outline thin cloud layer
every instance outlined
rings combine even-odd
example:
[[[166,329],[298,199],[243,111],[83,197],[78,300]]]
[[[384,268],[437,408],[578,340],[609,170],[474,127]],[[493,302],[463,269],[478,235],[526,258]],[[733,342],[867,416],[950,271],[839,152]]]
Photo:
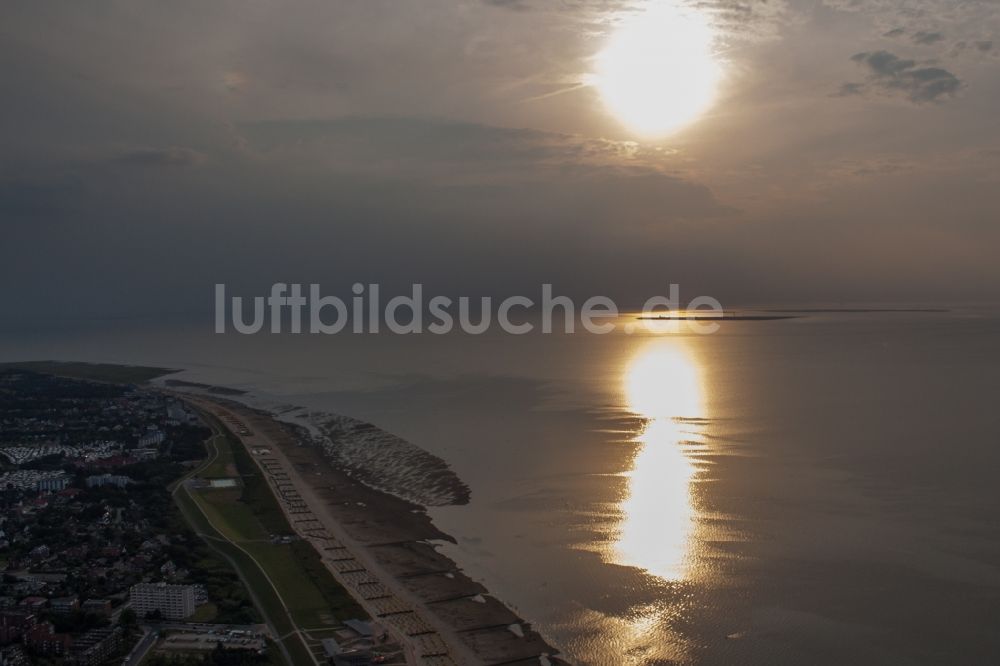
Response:
[[[205,160],[205,155],[189,148],[172,146],[164,148],[135,148],[123,152],[111,160],[115,163],[127,166],[148,166],[152,167],[163,166],[191,166],[199,164]]]
[[[919,31],[913,35],[913,41],[918,44],[923,45],[931,45],[943,41],[945,38],[941,32],[933,31]]]

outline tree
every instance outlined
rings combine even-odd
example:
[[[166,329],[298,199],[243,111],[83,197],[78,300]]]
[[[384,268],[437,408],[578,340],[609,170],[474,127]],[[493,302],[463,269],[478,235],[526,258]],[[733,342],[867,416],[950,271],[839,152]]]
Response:
[[[119,625],[126,630],[133,628],[137,622],[137,613],[131,608],[124,608],[119,616]]]

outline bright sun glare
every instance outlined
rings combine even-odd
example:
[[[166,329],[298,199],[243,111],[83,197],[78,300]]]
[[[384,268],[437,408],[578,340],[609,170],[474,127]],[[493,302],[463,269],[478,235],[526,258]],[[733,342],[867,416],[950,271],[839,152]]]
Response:
[[[594,82],[609,110],[637,133],[649,136],[667,135],[693,122],[710,107],[714,100],[721,71],[713,53],[713,34],[711,26],[703,15],[680,5],[680,0],[653,0],[645,10],[624,20],[615,30],[606,46],[597,56]]]

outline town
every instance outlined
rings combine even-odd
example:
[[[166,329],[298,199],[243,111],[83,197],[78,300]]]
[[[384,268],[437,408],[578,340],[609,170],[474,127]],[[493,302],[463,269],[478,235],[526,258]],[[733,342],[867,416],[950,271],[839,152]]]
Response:
[[[172,397],[127,386],[74,380],[0,368],[0,664],[68,664],[137,663],[136,650],[159,640],[174,660],[153,653],[142,663],[269,663],[267,633],[240,578],[188,528],[171,500],[169,487],[204,458],[203,442],[210,432],[191,409]]]

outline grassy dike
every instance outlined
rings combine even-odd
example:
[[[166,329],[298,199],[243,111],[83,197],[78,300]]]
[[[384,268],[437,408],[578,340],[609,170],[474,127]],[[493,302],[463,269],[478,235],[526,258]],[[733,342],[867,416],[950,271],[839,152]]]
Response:
[[[192,529],[208,543],[210,547],[218,553],[236,569],[252,596],[255,604],[279,637],[286,636],[280,642],[284,648],[283,653],[293,666],[313,664],[314,662],[308,649],[298,634],[293,634],[294,627],[277,594],[257,564],[247,554],[225,539],[216,531],[201,512],[196,502],[183,486],[174,496],[182,513]]]
[[[203,414],[216,433],[206,444],[209,450],[209,459],[187,479],[238,478],[240,485],[234,488],[193,487],[183,482],[175,487],[174,497],[192,528],[237,569],[254,598],[255,603],[277,633],[288,659],[296,666],[317,663],[313,657],[320,649],[318,638],[345,619],[365,616],[364,612],[331,575],[312,546],[303,540],[287,544],[271,543],[271,535],[288,535],[292,531],[266,481],[244,447],[217,419]]]

